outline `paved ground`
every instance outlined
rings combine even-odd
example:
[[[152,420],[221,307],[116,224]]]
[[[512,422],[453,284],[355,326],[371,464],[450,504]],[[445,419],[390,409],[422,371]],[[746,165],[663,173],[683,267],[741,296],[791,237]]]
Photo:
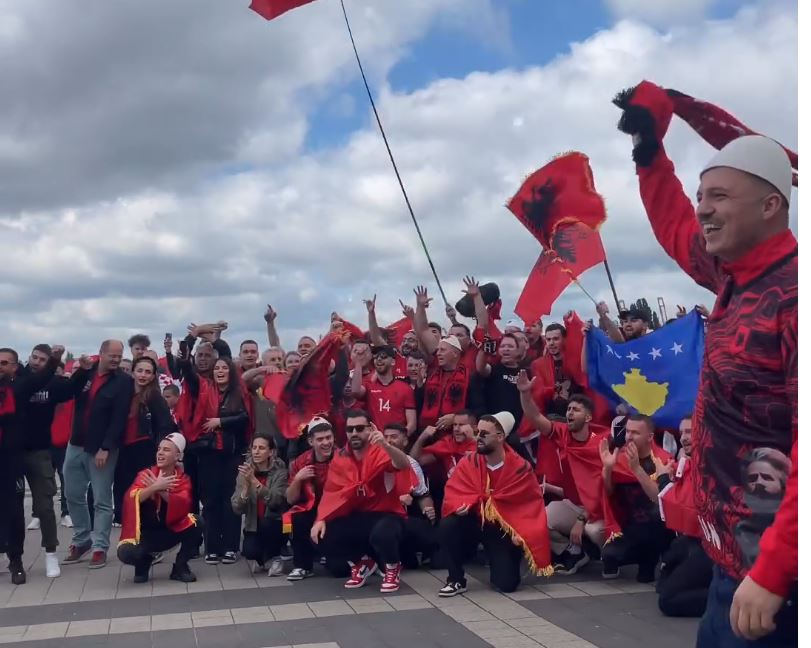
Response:
[[[122,566],[112,555],[105,569],[90,571],[85,563],[63,567],[62,577],[51,580],[44,577],[44,559],[38,531],[28,531],[25,559],[29,575],[27,585],[11,587],[7,571],[0,576],[0,644],[19,644],[28,648],[84,648],[215,647],[376,648],[383,647],[503,648],[628,648],[653,642],[657,648],[686,648],[694,643],[696,621],[662,618],[651,586],[637,584],[631,576],[607,583],[600,580],[599,565],[590,565],[585,574],[573,578],[527,579],[520,591],[507,597],[486,588],[486,570],[472,568],[468,594],[445,601],[435,596],[446,574],[437,572],[405,572],[400,593],[384,596],[378,593],[376,580],[360,591],[344,591],[341,581],[323,577],[292,584],[283,579],[251,574],[246,560],[230,566],[209,566],[198,560],[191,563],[199,582],[187,585],[168,580],[172,557],[154,568],[152,582],[140,586],[132,582],[132,568]],[[65,552],[70,538],[69,530],[60,528],[60,555]]]

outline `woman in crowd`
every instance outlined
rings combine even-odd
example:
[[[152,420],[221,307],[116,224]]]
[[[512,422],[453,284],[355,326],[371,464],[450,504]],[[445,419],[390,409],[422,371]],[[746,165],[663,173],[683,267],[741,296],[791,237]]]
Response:
[[[158,442],[176,429],[168,407],[162,395],[157,378],[158,368],[153,358],[144,356],[133,363],[132,372],[134,383],[134,392],[124,436],[115,470],[114,485],[115,523],[121,525],[122,501],[125,493],[139,472],[153,465]]]
[[[302,356],[296,351],[289,351],[284,358],[284,366],[286,370],[289,374],[293,374],[300,365],[302,360]]]
[[[253,433],[252,402],[231,358],[222,357],[216,360],[213,369],[213,381],[218,400],[218,415],[203,422],[204,444],[198,438],[198,468],[204,519],[205,563],[210,564],[232,564],[237,561],[241,520],[233,511],[231,505],[232,488],[249,441]]]
[[[277,456],[275,443],[270,436],[256,436],[253,440],[249,456],[246,462],[239,465],[235,489],[231,498],[231,505],[234,513],[244,515],[244,531],[242,553],[245,558],[256,562],[255,572],[268,570],[268,576],[280,576],[283,572],[283,565],[280,553],[284,541],[282,515],[286,507],[287,469],[283,461]]]

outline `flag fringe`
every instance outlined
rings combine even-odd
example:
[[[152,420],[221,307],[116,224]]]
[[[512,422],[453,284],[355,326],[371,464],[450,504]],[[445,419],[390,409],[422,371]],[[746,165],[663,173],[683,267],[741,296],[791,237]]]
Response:
[[[543,567],[539,567],[526,542],[516,531],[513,527],[508,524],[500,514],[493,503],[492,498],[488,498],[487,502],[482,504],[482,519],[499,525],[504,532],[508,534],[513,542],[517,540],[528,563],[530,570],[534,575],[548,577],[554,575],[554,568],[550,565]]]

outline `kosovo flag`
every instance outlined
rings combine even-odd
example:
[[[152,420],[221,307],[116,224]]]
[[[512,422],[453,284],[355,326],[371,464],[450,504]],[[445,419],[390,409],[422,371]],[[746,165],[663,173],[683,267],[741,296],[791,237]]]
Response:
[[[682,418],[693,411],[698,389],[704,349],[704,325],[701,317],[695,309],[690,314],[636,340],[618,344],[613,342],[600,329],[592,328],[586,337],[589,386],[615,405],[625,403],[636,413],[648,415],[660,426],[677,429]]]

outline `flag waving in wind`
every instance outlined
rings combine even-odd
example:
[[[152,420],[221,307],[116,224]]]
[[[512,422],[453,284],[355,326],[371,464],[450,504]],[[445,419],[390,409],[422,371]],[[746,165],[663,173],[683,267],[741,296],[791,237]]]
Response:
[[[315,0],[252,0],[250,8],[267,20],[271,20],[276,18],[286,12],[314,1]]]
[[[665,427],[678,428],[680,421],[693,411],[698,389],[704,349],[704,324],[696,310],[686,316],[641,338],[620,344],[614,343],[600,330],[593,328],[587,334],[587,360],[590,386],[614,404],[627,403],[635,412],[650,416],[656,423]]]

